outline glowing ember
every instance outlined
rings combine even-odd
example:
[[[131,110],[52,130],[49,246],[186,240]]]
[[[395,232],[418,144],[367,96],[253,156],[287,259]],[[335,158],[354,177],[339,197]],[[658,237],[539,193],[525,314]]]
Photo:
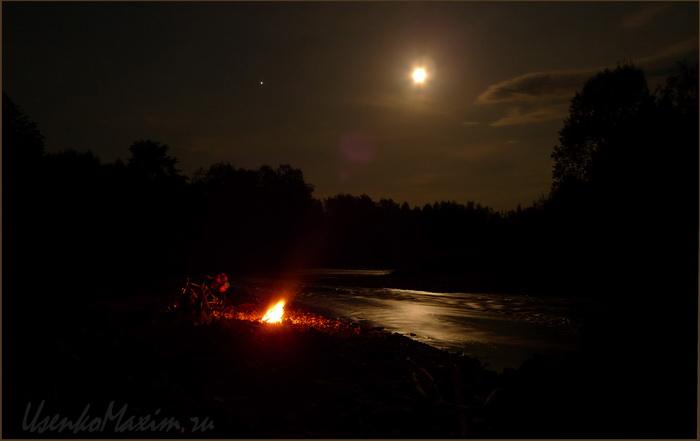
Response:
[[[267,310],[261,319],[262,322],[274,324],[275,323],[281,323],[284,315],[285,300],[279,300],[277,303]]]

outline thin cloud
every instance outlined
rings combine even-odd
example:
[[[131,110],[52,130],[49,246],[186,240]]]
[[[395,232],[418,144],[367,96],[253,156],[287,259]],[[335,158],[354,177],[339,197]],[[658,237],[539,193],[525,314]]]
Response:
[[[409,95],[395,94],[379,94],[372,96],[357,97],[347,100],[349,104],[358,106],[376,108],[394,111],[419,113],[437,116],[449,116],[448,112],[438,106],[435,102],[423,97],[413,97]]]
[[[658,75],[664,75],[668,74],[677,62],[683,59],[689,59],[697,60],[698,54],[698,39],[694,37],[676,43],[667,47],[663,51],[651,56],[637,59],[637,64],[645,69],[649,76]]]
[[[546,98],[552,98],[567,97],[598,69],[585,69],[581,70],[538,72],[527,73],[492,85],[477,97],[476,104],[487,104],[529,102]]]
[[[504,116],[489,125],[496,127],[539,123],[558,119],[565,115],[568,101],[585,82],[589,78],[609,66],[598,66],[585,69],[533,72],[521,75],[490,85],[476,98],[476,104],[483,105],[506,104],[510,106]],[[698,43],[694,37],[671,45],[653,55],[629,60],[644,69],[649,77],[660,77],[668,74],[676,62],[685,59],[697,59]]]
[[[493,127],[499,127],[520,125],[540,123],[563,119],[569,107],[565,104],[557,104],[544,107],[538,107],[528,110],[523,110],[520,108],[511,108],[506,115],[490,124]]]
[[[621,23],[624,28],[638,28],[643,27],[649,24],[664,11],[670,7],[671,5],[667,3],[657,3],[653,4],[648,4],[643,6],[638,10],[624,16],[623,17]]]
[[[597,72],[603,70],[606,66],[599,66],[584,69],[536,72],[528,73],[490,85],[476,99],[476,104],[523,103],[555,98],[570,98],[577,89],[589,78]],[[690,56],[697,57],[698,44],[697,39],[691,38],[674,44],[651,56],[639,58],[631,61],[655,74],[660,70],[665,71],[681,58]]]

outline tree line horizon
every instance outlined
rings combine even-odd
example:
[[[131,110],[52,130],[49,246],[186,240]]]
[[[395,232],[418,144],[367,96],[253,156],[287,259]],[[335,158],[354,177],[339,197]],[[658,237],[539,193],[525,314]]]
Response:
[[[687,243],[697,243],[697,65],[680,64],[662,87],[650,92],[643,70],[628,63],[592,76],[573,97],[553,152],[552,190],[528,206],[498,211],[475,202],[438,201],[422,205],[341,193],[322,199],[313,197],[314,187],[305,181],[302,170],[284,164],[274,168],[264,165],[256,169],[235,168],[230,162],[218,162],[187,176],[177,169],[178,160],[170,154],[168,145],[147,138],[131,144],[127,161],[102,162],[90,151],[46,152],[44,138],[36,124],[3,92],[3,144],[5,203],[10,209],[6,228],[18,270],[28,275],[38,268],[58,280],[102,280],[106,278],[143,279],[159,274],[273,269],[282,271],[311,266],[393,268],[403,274],[446,275],[484,289],[556,291],[565,281],[579,280],[570,290],[585,293],[603,277],[658,261],[649,252],[681,251],[687,260]],[[644,209],[652,201],[668,203],[674,212]],[[666,225],[663,239],[648,233]],[[644,237],[648,249],[641,249],[637,239]]]

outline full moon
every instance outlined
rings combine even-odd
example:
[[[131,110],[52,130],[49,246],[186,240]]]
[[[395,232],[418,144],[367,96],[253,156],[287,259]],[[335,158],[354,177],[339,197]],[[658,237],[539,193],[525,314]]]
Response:
[[[420,84],[424,84],[427,79],[427,72],[425,68],[421,67],[418,67],[413,70],[412,75],[411,75],[414,83],[420,85]]]

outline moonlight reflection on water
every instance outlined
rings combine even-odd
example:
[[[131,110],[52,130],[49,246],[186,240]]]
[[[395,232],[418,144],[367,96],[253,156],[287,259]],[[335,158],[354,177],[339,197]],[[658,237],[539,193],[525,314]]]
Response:
[[[572,305],[567,300],[554,298],[534,298],[529,296],[513,295],[458,293],[443,293],[385,288],[343,287],[324,285],[309,285],[297,296],[296,301],[324,311],[328,314],[383,327],[390,331],[404,334],[435,347],[476,357],[497,370],[507,367],[516,367],[535,353],[548,353],[572,350],[576,348],[576,333],[571,318]]]

